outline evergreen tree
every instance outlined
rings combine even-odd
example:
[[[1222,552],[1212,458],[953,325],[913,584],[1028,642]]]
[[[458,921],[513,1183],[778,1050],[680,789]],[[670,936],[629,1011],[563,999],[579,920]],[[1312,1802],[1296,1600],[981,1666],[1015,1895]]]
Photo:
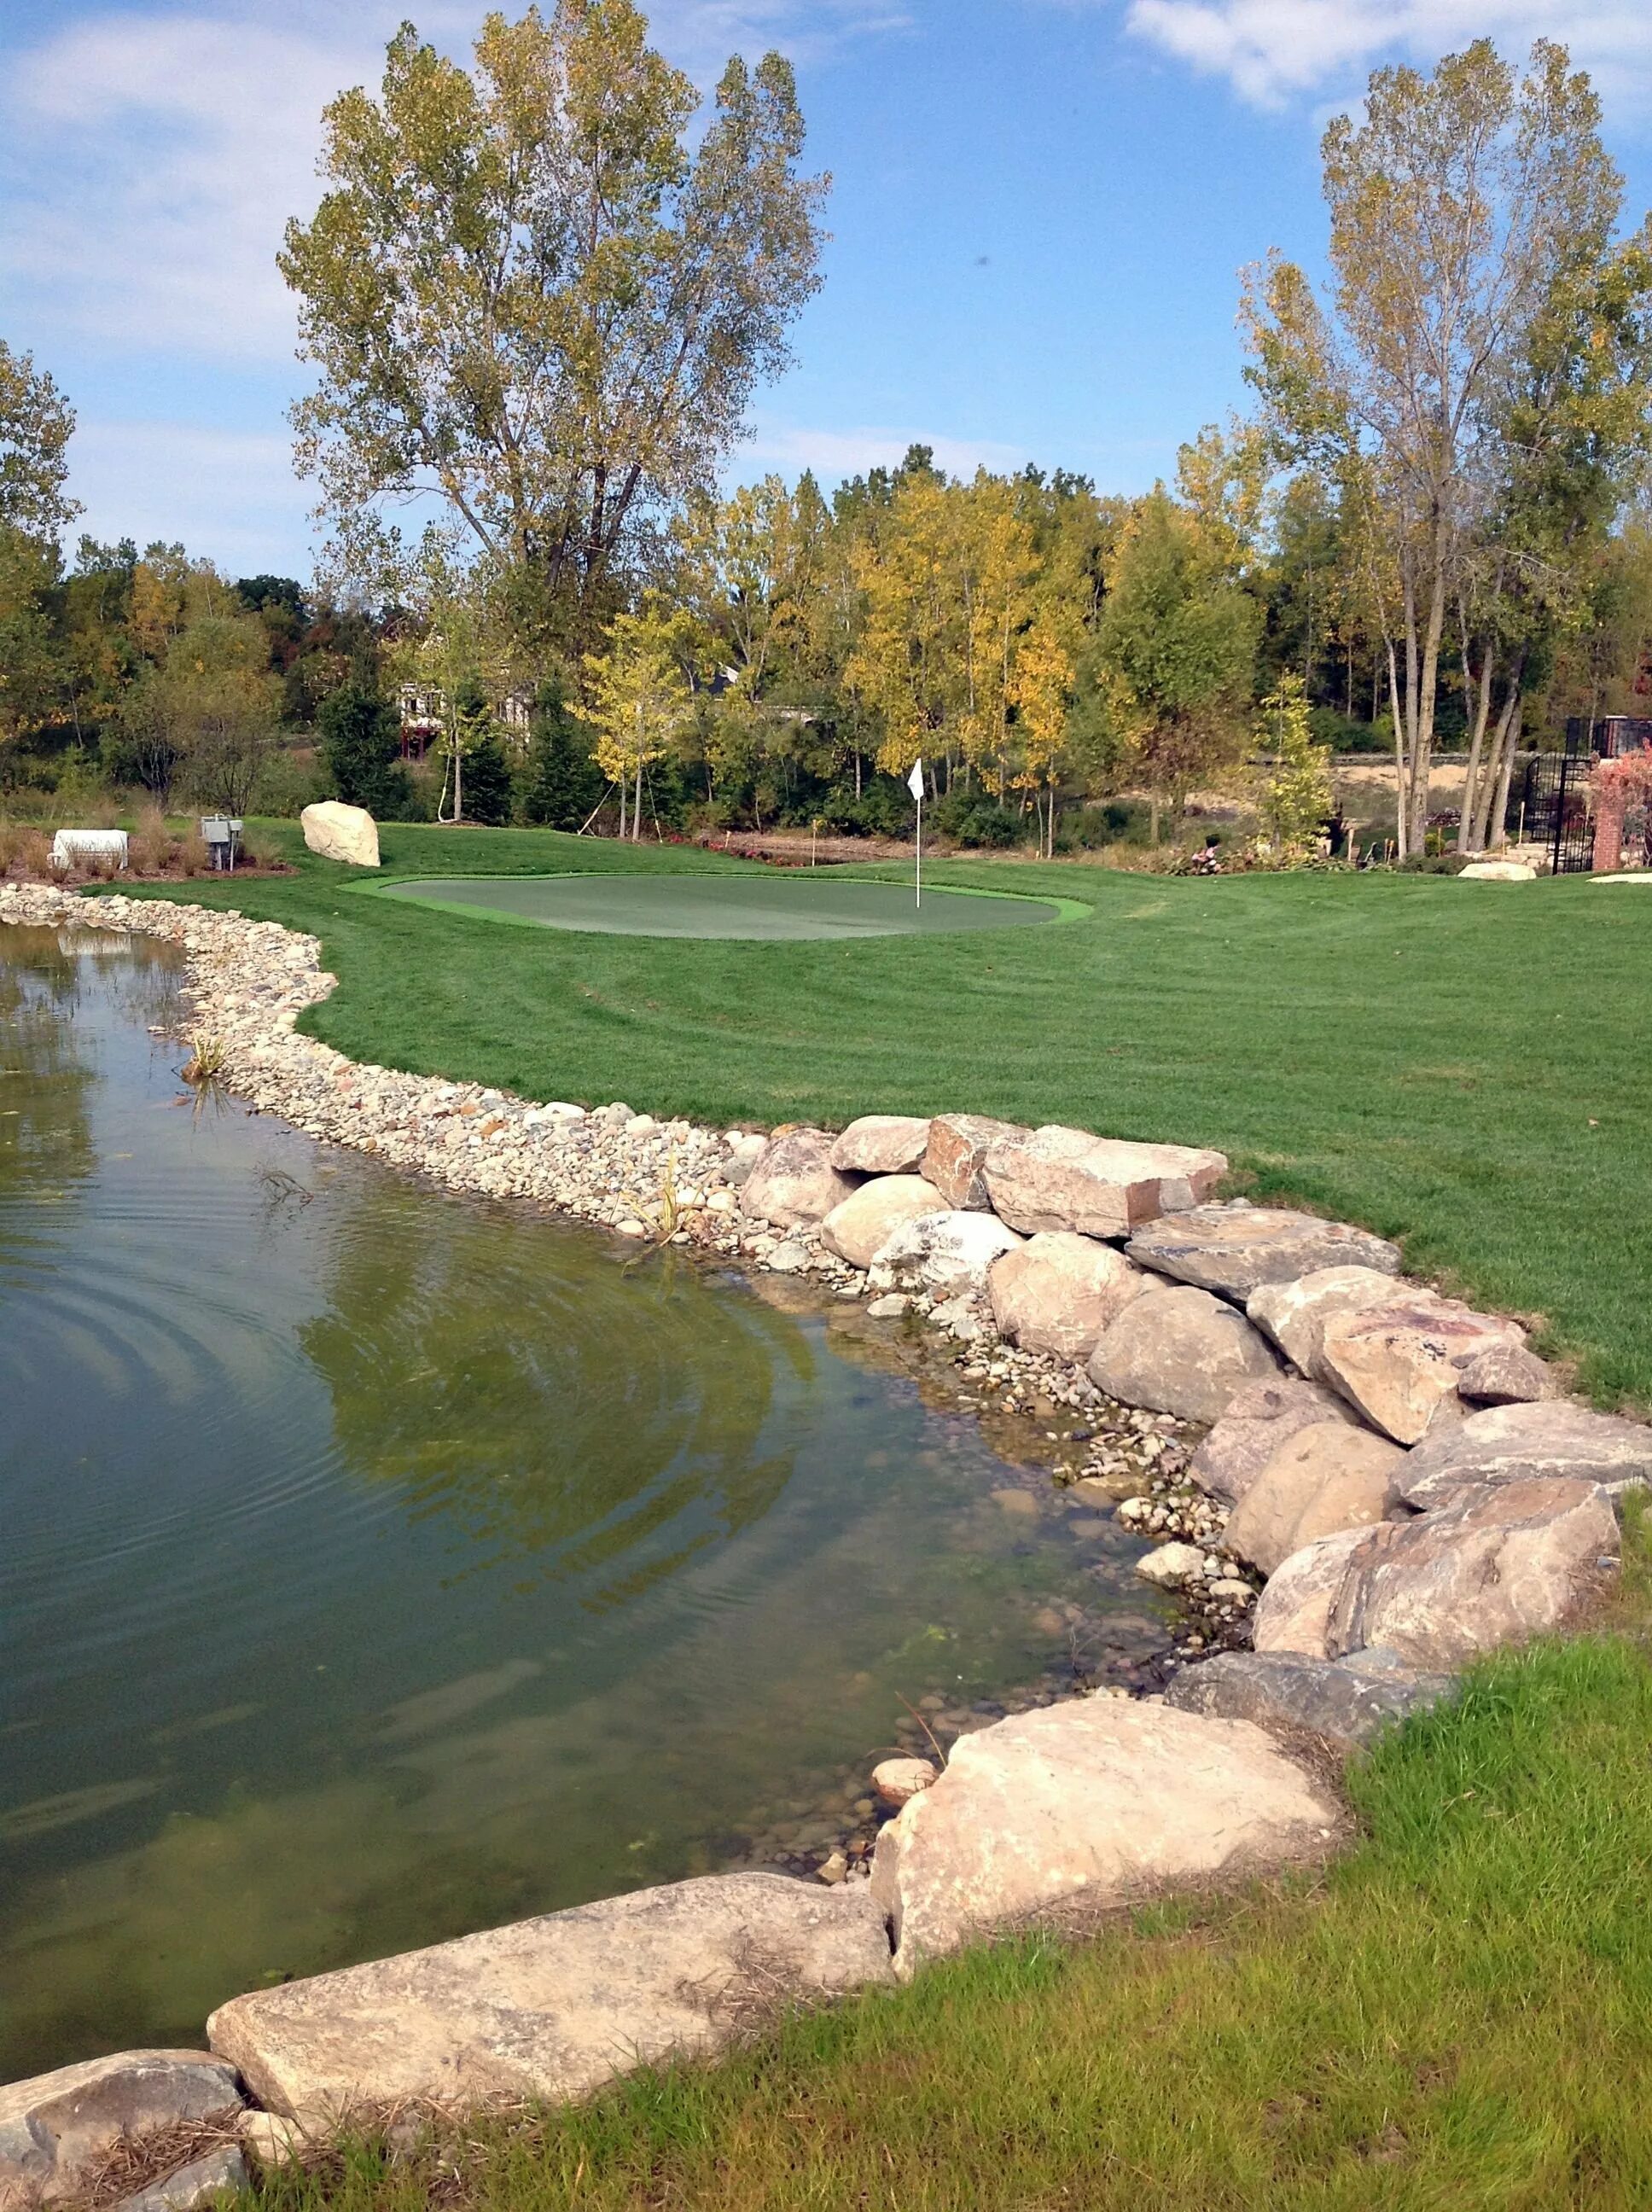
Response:
[[[568,708],[562,683],[553,677],[540,685],[534,708],[528,780],[524,796],[524,814],[528,822],[568,831],[580,830],[602,796],[605,781],[590,753],[587,735]]]
[[[342,801],[364,808],[380,820],[392,820],[406,817],[412,794],[408,772],[398,758],[401,720],[396,707],[372,681],[359,674],[324,699],[319,712],[323,762]]]
[[[490,727],[465,757],[463,766],[464,815],[465,819],[487,826],[501,826],[510,823],[513,797],[511,768],[496,729]]]

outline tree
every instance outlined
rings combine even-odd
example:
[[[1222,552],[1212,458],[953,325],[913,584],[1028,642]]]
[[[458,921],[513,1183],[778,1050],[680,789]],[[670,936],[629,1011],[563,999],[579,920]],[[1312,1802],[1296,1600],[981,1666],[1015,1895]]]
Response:
[[[32,355],[14,353],[0,340],[0,525],[46,539],[53,538],[82,509],[67,496],[67,447],[75,426],[75,414],[47,373],[35,370]]]
[[[1447,619],[1488,484],[1497,481],[1502,401],[1558,294],[1582,287],[1607,258],[1622,187],[1600,141],[1598,103],[1585,76],[1570,74],[1564,50],[1540,40],[1520,81],[1485,40],[1442,61],[1430,78],[1402,66],[1373,73],[1360,121],[1337,118],[1321,140],[1333,282],[1327,313],[1297,268],[1277,258],[1249,281],[1244,311],[1254,359],[1248,374],[1262,393],[1282,450],[1360,486],[1364,569],[1378,592],[1397,742],[1401,851],[1422,847]]]
[[[408,772],[400,761],[400,714],[395,703],[373,682],[359,674],[323,699],[318,714],[322,761],[341,801],[364,808],[380,820],[392,820],[406,816],[411,796]]]
[[[585,657],[589,696],[581,715],[596,737],[595,756],[605,775],[618,786],[621,797],[621,836],[626,834],[628,787],[633,788],[629,830],[634,842],[640,841],[644,771],[649,763],[664,757],[692,715],[692,693],[682,664],[683,627],[682,616],[669,616],[651,602],[639,614],[617,616],[610,629],[607,653]]]
[[[798,173],[805,133],[790,64],[772,52],[753,71],[731,59],[702,124],[693,83],[646,44],[646,21],[631,0],[556,0],[548,16],[489,15],[476,43],[474,76],[441,57],[406,24],[390,43],[380,99],[349,91],[326,109],[323,170],[331,185],[312,223],[290,222],[278,265],[299,298],[301,335],[319,387],[294,411],[300,467],[314,476],[345,543],[373,530],[380,501],[426,489],[440,493],[496,571],[511,576],[523,624],[571,608],[576,633],[590,635],[651,526],[692,491],[708,491],[757,384],[787,365],[787,328],[817,286],[817,211],[827,182]]]
[[[1296,864],[1312,855],[1317,838],[1334,805],[1329,750],[1314,743],[1304,682],[1293,670],[1283,675],[1275,691],[1263,702],[1262,735],[1273,754],[1273,769],[1260,792],[1260,809],[1271,842],[1286,864]]]
[[[121,720],[137,777],[163,806],[180,779],[197,802],[234,816],[246,812],[260,773],[277,743],[281,685],[268,671],[262,627],[253,617],[204,616],[187,626],[171,644],[163,665],[149,669],[125,696]]]
[[[1190,792],[1200,781],[1239,758],[1245,738],[1244,713],[1251,700],[1258,626],[1256,605],[1224,570],[1225,545],[1187,510],[1177,506],[1160,486],[1141,503],[1122,541],[1112,591],[1104,605],[1097,633],[1102,678],[1112,715],[1152,796],[1152,837],[1158,840],[1160,808],[1167,803],[1178,821]]]
[[[513,789],[511,769],[497,728],[488,717],[485,727],[466,757],[465,765],[465,801],[468,818],[483,825],[501,826],[510,822],[513,802]]]
[[[552,678],[541,684],[532,714],[528,772],[523,799],[524,817],[529,822],[569,832],[581,830],[604,793],[602,775],[591,756],[560,678]]]

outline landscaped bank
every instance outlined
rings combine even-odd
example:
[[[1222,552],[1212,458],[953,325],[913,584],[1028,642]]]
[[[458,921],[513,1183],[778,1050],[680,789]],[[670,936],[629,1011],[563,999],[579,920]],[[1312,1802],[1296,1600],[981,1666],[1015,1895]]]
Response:
[[[701,1236],[756,1261],[925,1310],[974,1347],[1005,1330],[1064,1376],[1048,1386],[1080,1405],[1107,1397],[1213,1427],[1193,1473],[1231,1518],[1222,1548],[1165,1547],[1153,1564],[1235,1612],[1246,1600],[1234,1558],[1272,1577],[1257,1613],[1258,1654],[1184,1676],[1166,1707],[1090,1700],[982,1730],[884,1832],[872,1884],[820,1893],[751,1876],[625,1899],[404,1960],[235,2001],[215,2019],[213,2036],[269,2106],[317,2123],[351,2105],[587,2091],[616,2062],[726,2041],[775,2002],[890,1980],[987,1928],[1052,1914],[1090,1917],[1143,1893],[1324,1856],[1344,1818],[1317,1765],[1297,1764],[1261,1722],[1357,1743],[1387,1715],[1431,1699],[1474,1654],[1562,1623],[1600,1583],[1617,1547],[1609,1492],[1646,1475],[1646,1431],[1556,1402],[1554,1377],[1527,1352],[1519,1329],[1399,1282],[1393,1248],[1305,1216],[1201,1204],[1226,1166],[1220,1155],[983,1123],[978,1117],[865,1117],[836,1139],[802,1129],[760,1141],[643,1126],[622,1109],[582,1147],[583,1115],[358,1071],[288,1031],[295,1008],[321,992],[314,951],[220,916],[118,904],[102,917],[182,936],[193,963],[203,1046],[236,1087],[311,1127],[474,1188],[549,1196],[635,1235]],[[116,2109],[131,2083],[108,2064],[91,2085],[36,2086],[37,2104]],[[10,894],[10,912],[45,920],[52,895]],[[623,1939],[627,1973],[597,1973]],[[30,2145],[57,2124],[36,2110]],[[433,1142],[428,1120],[461,1125]]]

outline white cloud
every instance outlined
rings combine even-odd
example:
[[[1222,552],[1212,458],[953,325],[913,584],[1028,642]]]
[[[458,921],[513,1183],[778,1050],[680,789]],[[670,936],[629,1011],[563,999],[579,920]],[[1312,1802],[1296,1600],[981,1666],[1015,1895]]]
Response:
[[[210,557],[231,576],[266,572],[293,573],[296,550],[307,540],[307,494],[293,476],[286,435],[204,429],[178,422],[101,421],[82,424],[71,446],[71,489],[87,510],[74,527],[107,541],[129,534],[141,545],[155,539],[182,541],[192,554]]]
[[[932,447],[937,465],[953,475],[971,476],[981,465],[996,471],[1018,468],[1030,458],[1024,449],[999,442],[953,436],[926,429],[852,428],[835,430],[759,422],[731,459],[727,473],[732,478],[749,479],[753,465],[793,475],[806,469],[831,482],[865,472],[875,466],[896,467],[914,443]]]
[[[1491,35],[1509,55],[1521,53],[1540,35],[1565,44],[1610,98],[1642,111],[1652,108],[1652,9],[1644,0],[1129,0],[1126,21],[1131,33],[1206,73],[1226,76],[1246,99],[1266,106],[1322,87],[1401,54],[1425,64],[1481,36]]]

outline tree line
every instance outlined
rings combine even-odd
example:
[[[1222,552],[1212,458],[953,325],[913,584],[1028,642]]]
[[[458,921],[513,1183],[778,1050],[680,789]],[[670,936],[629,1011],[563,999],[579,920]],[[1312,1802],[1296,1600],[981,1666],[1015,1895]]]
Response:
[[[1321,143],[1331,251],[1323,291],[1277,253],[1245,275],[1242,307],[1251,411],[1184,445],[1174,482],[1125,499],[1061,469],[948,477],[925,447],[825,492],[811,475],[724,488],[750,397],[789,361],[789,330],[817,283],[828,179],[807,174],[794,82],[781,58],[730,64],[708,104],[653,50],[632,0],[559,0],[549,13],[486,19],[467,70],[402,28],[377,93],[349,92],[326,111],[322,204],[282,249],[315,386],[295,411],[299,466],[314,480],[328,543],[313,592],[277,578],[227,584],[173,548],[92,545],[62,564],[68,405],[26,356],[0,356],[0,777],[52,752],[193,788],[271,788],[274,731],[314,732],[334,786],[397,809],[580,823],[597,810],[632,836],[689,823],[905,830],[907,771],[921,757],[944,827],[972,842],[1063,842],[1117,828],[1120,793],[1141,794],[1151,840],[1258,747],[1284,754],[1299,793],[1324,781],[1314,744],[1392,757],[1400,852],[1424,848],[1433,761],[1448,744],[1468,756],[1458,843],[1473,851],[1501,837],[1518,751],[1551,743],[1567,716],[1635,709],[1652,688],[1652,226],[1628,231],[1593,88],[1548,41],[1516,70],[1482,40],[1436,69],[1377,70],[1357,118],[1333,120]],[[403,683],[440,702],[437,782],[403,773],[393,692]],[[502,742],[497,702],[513,693],[533,702],[528,750]],[[433,518],[414,533],[395,520],[410,501]]]

